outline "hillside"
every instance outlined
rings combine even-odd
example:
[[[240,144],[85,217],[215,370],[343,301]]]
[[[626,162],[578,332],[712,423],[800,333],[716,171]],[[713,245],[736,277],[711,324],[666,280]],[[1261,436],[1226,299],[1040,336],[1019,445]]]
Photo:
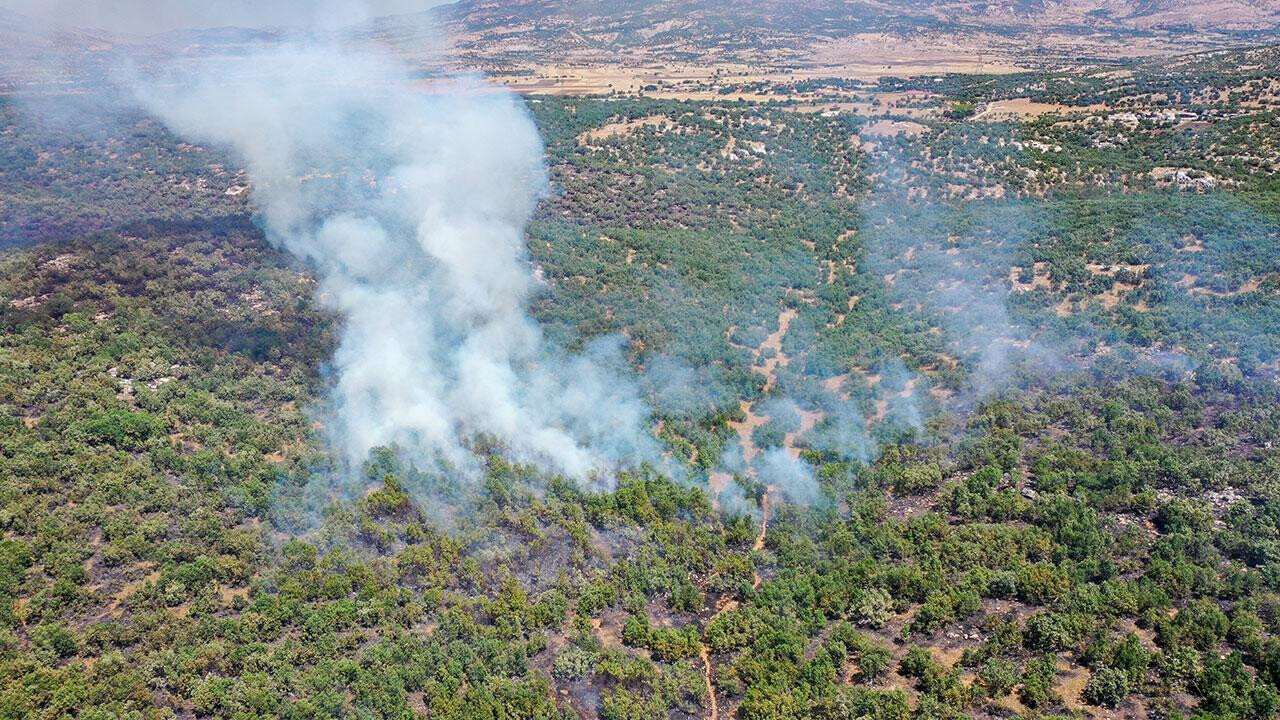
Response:
[[[1280,712],[1280,44],[1269,44],[1274,2],[1021,3],[465,2],[440,9],[464,55],[441,59],[427,15],[375,23],[337,63],[279,53],[244,73],[168,84],[168,102],[122,103],[109,85],[111,49],[125,46],[160,65],[177,46],[185,69],[210,55],[253,59],[277,34],[228,28],[141,39],[39,27],[7,15],[16,78],[0,98],[0,718],[471,720],[1274,720]],[[622,430],[636,450],[576,472],[525,449],[528,434],[609,444]],[[343,71],[387,47],[410,64],[399,95]],[[394,401],[355,414],[344,402],[383,389],[441,410],[422,422]],[[353,460],[341,431],[394,427]],[[494,70],[488,85],[440,83],[445,68]],[[32,59],[65,44],[91,60],[52,67]]]
[[[1024,1],[1008,3],[833,0],[800,3],[789,0],[655,0],[631,3],[612,0],[461,0],[418,15],[388,17],[371,23],[359,33],[438,73],[442,67],[475,69],[514,79],[520,89],[538,91],[546,84],[518,79],[597,68],[598,74],[559,91],[606,91],[611,87],[651,84],[636,72],[641,67],[658,77],[709,76],[716,73],[782,75],[799,72],[870,78],[897,72],[996,72],[1097,59],[1172,54],[1266,41],[1280,34],[1280,4],[1274,0],[1221,0],[1122,2],[1114,0]],[[87,72],[100,85],[106,67],[121,50],[140,58],[227,54],[275,40],[279,31],[226,28],[201,31],[172,31],[147,38],[50,24],[0,10],[0,33],[9,48],[0,63],[0,75],[11,87],[46,81],[74,81]]]
[[[1028,1],[1010,3],[822,0],[802,3],[779,0],[698,0],[694,2],[658,1],[640,2],[525,0],[508,3],[467,0],[437,11],[466,49],[490,60],[506,56],[535,57],[546,63],[587,50],[641,53],[670,61],[697,57],[702,60],[786,57],[798,62],[828,42],[853,36],[877,33],[896,35],[997,36],[1032,48],[1061,49],[1067,38],[1095,36],[1124,37],[1152,43],[1154,47],[1224,41],[1235,35],[1274,34],[1280,26],[1280,4],[1270,0],[1234,0],[1206,2],[1119,2],[1102,0]]]
[[[335,472],[317,412],[339,323],[314,303],[314,270],[268,246],[255,225],[246,176],[220,151],[184,143],[144,116],[120,116],[117,130],[41,129],[4,104],[3,233],[36,246],[6,254],[0,276],[0,379],[3,383],[3,703],[18,718],[73,703],[111,717],[388,717],[817,718],[1214,713],[1213,717],[1268,718],[1277,706],[1276,384],[1280,339],[1276,245],[1277,91],[1263,70],[1272,51],[1250,50],[1132,66],[1132,76],[958,76],[913,95],[885,86],[880,118],[713,101],[545,98],[529,104],[545,137],[554,188],[528,230],[528,252],[548,287],[531,308],[547,334],[568,345],[619,332],[638,367],[677,357],[706,391],[655,399],[655,433],[688,474],[681,483],[646,471],[620,474],[611,492],[589,492],[488,451],[483,481],[432,476],[378,451],[353,480]],[[748,462],[775,453],[813,468],[814,486],[788,485],[766,465],[721,469],[716,459],[740,451]],[[1044,116],[1002,116],[991,108],[1031,91]]]

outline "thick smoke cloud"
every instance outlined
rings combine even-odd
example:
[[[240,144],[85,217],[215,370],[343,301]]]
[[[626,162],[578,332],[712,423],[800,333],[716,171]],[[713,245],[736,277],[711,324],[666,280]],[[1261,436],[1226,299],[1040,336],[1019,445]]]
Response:
[[[313,263],[321,279],[320,298],[345,318],[336,366],[331,433],[349,462],[360,463],[372,447],[394,445],[419,460],[464,468],[475,460],[467,445],[474,437],[494,440],[515,458],[582,479],[613,466],[660,456],[644,427],[650,413],[630,382],[618,346],[603,341],[574,356],[550,346],[525,310],[535,287],[524,247],[524,226],[545,186],[541,139],[519,101],[476,80],[459,80],[427,92],[413,86],[402,67],[391,61],[332,47],[293,46],[205,64],[200,71],[145,81],[139,95],[147,107],[183,137],[230,147],[246,164],[270,240]]]

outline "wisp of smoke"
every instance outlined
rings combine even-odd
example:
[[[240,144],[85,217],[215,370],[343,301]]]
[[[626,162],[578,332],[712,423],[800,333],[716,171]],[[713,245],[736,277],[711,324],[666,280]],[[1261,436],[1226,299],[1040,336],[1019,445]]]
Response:
[[[642,430],[649,415],[614,344],[598,342],[579,355],[551,347],[526,311],[533,283],[524,242],[524,226],[546,185],[541,142],[532,120],[518,100],[475,79],[458,79],[429,91],[414,87],[406,70],[390,59],[315,44],[288,46],[217,61],[140,83],[139,98],[180,136],[230,147],[246,165],[270,241],[313,263],[320,278],[320,298],[343,317],[329,427],[337,448],[354,467],[376,446],[396,446],[417,460],[461,468],[475,463],[467,442],[478,435],[496,439],[516,459],[584,480],[617,465],[658,457],[652,436]]]
[[[817,504],[821,499],[820,489],[811,465],[790,454],[785,448],[772,448],[763,452],[753,463],[759,481],[767,486],[778,489],[789,502],[801,504]]]
[[[868,431],[866,419],[854,402],[833,396],[824,400],[824,420],[804,436],[806,443],[817,450],[833,453],[864,463],[869,463],[875,458],[876,446]]]

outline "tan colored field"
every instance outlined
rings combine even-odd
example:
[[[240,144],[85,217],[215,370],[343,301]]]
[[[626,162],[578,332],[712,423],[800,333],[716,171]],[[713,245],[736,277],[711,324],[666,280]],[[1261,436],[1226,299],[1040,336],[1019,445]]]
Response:
[[[1049,31],[1030,36],[1013,37],[979,30],[955,33],[930,32],[906,34],[868,32],[802,43],[790,48],[730,48],[692,44],[649,47],[616,43],[616,33],[577,35],[565,46],[545,46],[520,40],[533,27],[515,25],[461,34],[455,42],[475,48],[466,66],[495,76],[494,82],[529,95],[639,94],[657,98],[732,101],[795,101],[801,107],[855,101],[849,88],[822,88],[806,94],[777,95],[740,87],[761,84],[771,86],[821,78],[874,84],[882,78],[959,73],[1004,74],[1022,72],[1065,63],[1079,63],[1081,58],[1134,58],[1171,56],[1215,47],[1207,38],[1203,45],[1156,35],[1118,44],[1110,38]],[[1087,109],[1011,100],[992,104],[986,111],[991,116],[1023,117]],[[416,46],[405,53],[420,62],[431,62]],[[1103,76],[1124,79],[1121,71],[1099,73]],[[861,113],[882,114],[882,109],[858,108]]]
[[[813,64],[824,69],[825,75],[873,81],[882,77],[953,73],[982,73],[1001,74],[1018,72],[1030,68],[1012,53],[993,51],[995,37],[953,36],[930,34],[907,37],[878,33],[864,33],[827,42],[816,47],[811,58]]]
[[[861,134],[865,136],[894,136],[898,135],[917,136],[929,128],[918,123],[907,121],[889,120],[885,119],[871,122],[861,129]]]
[[[1070,106],[1058,104],[1035,102],[1025,97],[1016,99],[995,101],[988,104],[976,117],[988,119],[1019,119],[1035,117],[1050,114],[1064,114],[1098,111],[1109,109],[1103,104],[1097,104],[1086,106]]]
[[[1237,296],[1257,291],[1261,286],[1261,281],[1255,278],[1247,281],[1235,290],[1229,291],[1217,291],[1210,288],[1202,287],[1189,287],[1188,293],[1194,295],[1204,295],[1221,298]]]
[[[1030,69],[1010,53],[997,53],[967,38],[956,41],[941,37],[901,37],[869,32],[819,44],[799,63],[796,58],[760,58],[758,62],[718,61],[713,57],[697,63],[672,62],[656,57],[631,58],[636,62],[620,61],[617,56],[590,52],[566,52],[552,64],[534,64],[511,68],[497,81],[513,90],[530,94],[571,95],[621,93],[642,93],[650,97],[698,100],[759,101],[780,100],[778,95],[747,92],[719,92],[720,87],[758,83],[779,84],[821,78],[835,78],[873,83],[883,77],[954,73],[1011,73]],[[802,100],[820,101],[825,98],[815,94]]]
[[[596,140],[601,140],[618,135],[626,134],[641,127],[650,126],[658,126],[672,121],[668,118],[660,115],[654,115],[627,122],[609,123],[585,132],[578,136],[578,141],[583,144]],[[630,252],[628,263],[630,264],[634,251]]]

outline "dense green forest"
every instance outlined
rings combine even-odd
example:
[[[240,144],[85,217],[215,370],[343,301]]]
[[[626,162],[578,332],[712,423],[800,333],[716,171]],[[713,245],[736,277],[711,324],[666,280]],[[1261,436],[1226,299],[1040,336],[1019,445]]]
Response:
[[[913,718],[1069,716],[1252,719],[1280,712],[1280,241],[1275,107],[1226,97],[1210,108],[1169,88],[1254,82],[1253,57],[1138,67],[1118,95],[1083,83],[1055,103],[1138,99],[1119,107],[1015,121],[956,111],[918,122],[922,133],[882,134],[858,113],[799,112],[785,105],[546,97],[527,100],[545,140],[552,187],[528,230],[528,255],[544,286],[530,308],[550,337],[571,348],[617,333],[654,407],[653,427],[682,472],[667,478],[647,466],[620,472],[612,490],[596,493],[505,459],[501,447],[477,443],[482,479],[424,474],[387,449],[374,452],[352,480],[326,447],[323,406],[339,319],[321,309],[310,268],[269,245],[257,224],[246,177],[217,149],[182,144],[151,119],[121,113],[93,129],[48,120],[39,103],[0,102],[0,313],[0,718],[708,718]],[[802,498],[725,459],[749,447],[792,451],[812,473],[815,492]],[[1059,73],[1040,78],[955,78],[930,88],[942,106],[1024,96],[1027,83],[1059,87]],[[698,392],[666,393],[669,374],[688,375]]]

